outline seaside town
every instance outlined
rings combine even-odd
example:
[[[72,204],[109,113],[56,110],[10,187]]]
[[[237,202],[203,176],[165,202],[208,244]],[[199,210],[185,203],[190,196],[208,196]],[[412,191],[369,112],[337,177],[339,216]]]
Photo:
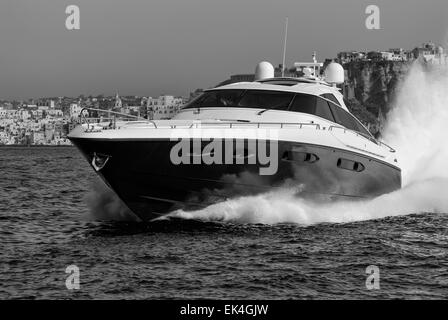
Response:
[[[154,119],[168,119],[175,115],[181,106],[187,102],[188,98],[164,95],[157,98],[132,96],[119,97],[118,93],[115,97],[93,96],[80,96],[75,98],[65,97],[54,97],[34,99],[27,101],[0,101],[0,145],[72,145],[66,136],[79,122],[79,117],[83,108],[92,108],[106,110],[110,110],[128,115],[144,117]]]
[[[79,116],[83,108],[91,108],[116,111],[124,114],[138,116],[150,119],[168,119],[174,116],[182,107],[186,103],[198,95],[202,93],[203,89],[197,89],[186,97],[177,97],[170,95],[162,95],[158,97],[120,96],[117,92],[116,96],[105,96],[51,97],[32,99],[25,101],[12,101],[0,100],[0,145],[70,145],[67,135],[79,122]],[[400,48],[383,51],[362,52],[354,51],[340,52],[335,60],[343,65],[346,72],[346,81],[341,88],[345,97],[350,103],[353,112],[374,134],[380,130],[390,99],[388,89],[403,76],[413,61],[419,60],[423,63],[433,65],[448,65],[448,57],[443,48],[432,43],[427,43],[408,51]],[[237,82],[254,80],[254,74],[237,74],[222,82],[217,86]],[[299,71],[294,68],[284,69],[286,76],[300,76]],[[276,76],[280,76],[283,68],[280,64],[275,70]],[[328,63],[333,59],[326,59],[324,65]]]

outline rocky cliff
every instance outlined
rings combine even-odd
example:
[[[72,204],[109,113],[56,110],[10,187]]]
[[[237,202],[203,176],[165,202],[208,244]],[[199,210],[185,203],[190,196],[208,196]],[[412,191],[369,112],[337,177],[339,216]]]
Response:
[[[349,102],[349,107],[354,114],[370,127],[372,133],[376,133],[380,129],[384,115],[390,110],[392,100],[394,96],[397,85],[403,78],[410,68],[411,64],[407,62],[397,61],[353,61],[343,65],[346,72],[346,81],[343,87],[343,92],[345,97]]]

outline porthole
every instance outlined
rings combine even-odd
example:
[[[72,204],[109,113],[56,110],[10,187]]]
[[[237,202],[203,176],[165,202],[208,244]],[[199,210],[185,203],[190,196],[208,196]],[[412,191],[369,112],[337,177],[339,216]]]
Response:
[[[289,151],[285,151],[283,155],[282,160],[286,161],[297,162],[314,163],[318,161],[319,159],[320,158],[316,155],[312,153],[301,152]]]
[[[342,158],[339,158],[337,162],[337,167],[341,168],[342,169],[358,172],[361,172],[365,170],[365,166],[362,163],[355,161]]]

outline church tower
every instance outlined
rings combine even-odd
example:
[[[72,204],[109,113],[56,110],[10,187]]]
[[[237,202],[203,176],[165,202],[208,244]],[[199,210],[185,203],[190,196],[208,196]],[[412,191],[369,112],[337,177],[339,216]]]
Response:
[[[114,110],[119,111],[121,110],[122,106],[122,101],[117,91],[116,95],[115,100]]]

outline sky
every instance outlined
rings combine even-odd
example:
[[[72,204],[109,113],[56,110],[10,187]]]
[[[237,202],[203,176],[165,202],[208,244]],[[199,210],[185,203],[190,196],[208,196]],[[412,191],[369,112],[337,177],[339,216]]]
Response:
[[[0,99],[24,99],[41,97],[91,95],[106,94],[156,96],[163,94],[186,95],[197,88],[211,87],[237,73],[253,73],[257,63],[264,60],[278,66],[282,59],[285,17],[289,19],[286,65],[290,66],[297,61],[310,61],[312,52],[316,50],[319,61],[336,57],[338,52],[349,50],[382,50],[399,47],[411,49],[427,41],[432,41],[446,45],[448,32],[448,0],[442,0],[251,0],[9,0],[0,0]],[[380,8],[380,30],[369,30],[365,27],[366,7],[373,4]],[[65,24],[67,16],[65,10],[68,5],[77,5],[80,10],[80,30],[67,30]]]

